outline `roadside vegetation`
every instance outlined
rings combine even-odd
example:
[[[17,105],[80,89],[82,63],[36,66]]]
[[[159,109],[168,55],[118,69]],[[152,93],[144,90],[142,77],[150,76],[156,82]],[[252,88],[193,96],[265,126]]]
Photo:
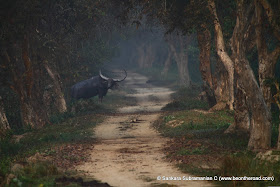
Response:
[[[46,126],[44,129],[34,130],[26,129],[25,133],[21,135],[10,135],[0,142],[0,175],[2,184],[18,186],[42,185],[51,186],[55,186],[55,179],[65,174],[57,168],[60,166],[64,169],[76,165],[71,161],[75,160],[76,164],[86,159],[85,151],[84,148],[94,143],[93,135],[89,129],[93,127],[102,120],[102,116],[85,115],[78,117],[71,117],[63,122]],[[81,148],[79,152],[75,151],[77,148]],[[67,147],[69,152],[64,152]],[[67,164],[67,162],[71,162],[73,164]],[[10,177],[13,181],[8,181]]]
[[[205,110],[209,109],[208,103],[206,101],[199,99],[199,96],[198,96],[201,92],[202,91],[199,85],[194,85],[190,88],[183,87],[177,89],[177,92],[172,95],[173,101],[165,106],[163,109],[165,111],[172,111],[196,109],[200,109]]]
[[[173,94],[173,101],[162,110],[167,111],[154,123],[154,127],[160,131],[162,135],[171,138],[164,148],[166,155],[166,159],[177,164],[178,167],[184,172],[193,174],[199,176],[235,176],[239,177],[246,176],[274,176],[274,181],[227,181],[221,182],[217,181],[216,184],[222,186],[271,186],[279,184],[280,180],[279,174],[280,161],[275,160],[267,161],[262,160],[261,154],[246,150],[249,138],[248,134],[240,132],[231,134],[223,133],[234,120],[234,113],[228,110],[214,111],[208,111],[209,107],[205,101],[201,101],[198,96],[199,89],[192,89],[182,88]],[[278,133],[277,128],[278,119],[274,116],[273,124],[272,145],[276,146]],[[272,157],[280,154],[279,150],[271,152]]]
[[[111,92],[103,100],[100,104],[97,97],[87,100],[79,100],[72,104],[71,111],[56,115],[52,115],[49,119],[50,123],[42,129],[33,129],[25,127],[19,131],[11,131],[5,138],[0,141],[0,186],[6,185],[9,186],[54,186],[57,184],[65,184],[75,186],[80,186],[83,184],[99,184],[95,181],[83,181],[83,179],[75,179],[76,174],[73,170],[74,166],[86,161],[89,157],[88,153],[95,142],[93,131],[91,129],[101,122],[102,122],[104,113],[114,113],[118,107],[135,103],[133,98],[123,96],[123,92],[127,91],[124,87],[124,90]]]

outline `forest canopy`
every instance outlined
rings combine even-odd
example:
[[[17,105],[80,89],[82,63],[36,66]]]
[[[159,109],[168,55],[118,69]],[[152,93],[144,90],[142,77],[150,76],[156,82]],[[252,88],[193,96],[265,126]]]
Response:
[[[7,131],[19,132],[26,127],[31,128],[42,128],[51,123],[50,118],[53,114],[71,112],[71,101],[69,90],[72,84],[98,74],[100,67],[110,67],[121,66],[127,68],[158,68],[160,76],[166,76],[168,72],[173,70],[177,72],[178,85],[188,87],[198,83],[206,94],[209,107],[221,106],[230,110],[234,111],[234,121],[227,131],[244,131],[250,134],[248,149],[256,150],[269,149],[271,145],[271,130],[279,125],[273,123],[274,116],[279,117],[280,99],[279,81],[280,75],[279,61],[280,49],[280,2],[269,0],[239,0],[235,1],[195,0],[122,0],[118,1],[110,0],[62,0],[58,1],[20,0],[5,1],[0,0],[0,72],[1,76],[0,103],[0,136],[4,138]],[[280,149],[280,143],[278,139],[278,149]]]

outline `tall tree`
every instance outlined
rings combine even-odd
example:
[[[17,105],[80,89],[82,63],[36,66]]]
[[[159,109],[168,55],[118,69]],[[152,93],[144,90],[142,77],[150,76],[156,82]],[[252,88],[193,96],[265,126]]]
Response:
[[[184,37],[180,34],[173,33],[166,37],[168,38],[167,41],[169,45],[171,51],[177,64],[180,80],[180,85],[188,87],[190,86],[190,77],[188,65],[188,47],[192,38],[190,36],[186,36]]]
[[[209,9],[213,16],[214,24],[215,36],[216,50],[218,55],[226,69],[229,77],[229,94],[230,98],[229,99],[228,104],[231,110],[233,110],[234,94],[234,64],[233,62],[226,51],[225,43],[224,42],[224,38],[221,26],[219,20],[216,10],[215,3],[213,0],[208,0],[209,5]]]
[[[200,62],[200,70],[203,82],[204,91],[206,92],[207,99],[210,106],[210,107],[214,106],[217,102],[214,93],[214,88],[212,76],[211,65],[211,60],[210,62],[211,54],[211,34],[209,29],[205,23],[203,23],[198,27],[197,32],[197,36],[198,44],[200,51],[200,56],[199,54]]]
[[[222,29],[220,25],[215,6],[215,2],[212,0],[208,0],[209,5],[209,9],[214,17],[215,32],[217,49],[217,53],[220,57],[225,66],[228,66],[227,70],[236,72],[236,78],[245,91],[248,105],[250,110],[252,114],[251,119],[251,126],[250,139],[248,144],[248,148],[256,150],[261,149],[269,149],[271,142],[271,122],[270,124],[271,117],[270,113],[267,107],[262,94],[260,87],[259,87],[254,74],[246,57],[246,41],[248,38],[248,34],[244,34],[251,28],[251,21],[253,13],[253,6],[252,2],[246,2],[242,0],[237,1],[237,13],[236,24],[233,33],[231,45],[232,53],[232,60],[228,55],[224,46],[224,41],[222,33]],[[232,74],[232,80],[234,74]]]
[[[278,39],[279,42],[280,40],[280,30],[279,26],[275,23],[276,18],[275,17],[274,11],[270,5],[266,0],[255,0],[254,2],[255,6],[255,10],[256,24],[255,28],[256,36],[256,41],[258,52],[259,72],[259,77],[260,87],[263,93],[264,97],[265,100],[269,110],[271,109],[272,95],[270,85],[265,84],[265,80],[274,78],[275,74],[276,64],[278,59],[280,55],[280,45],[278,45],[270,52],[269,53],[268,46],[268,45],[265,38],[264,17],[264,9],[266,10],[268,21],[273,29],[274,37]]]

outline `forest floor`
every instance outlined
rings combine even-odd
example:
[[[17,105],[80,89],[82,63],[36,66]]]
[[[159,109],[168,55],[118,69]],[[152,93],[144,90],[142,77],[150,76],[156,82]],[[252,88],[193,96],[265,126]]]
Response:
[[[158,180],[158,177],[175,177],[192,176],[192,175],[181,172],[171,163],[166,160],[163,150],[169,139],[161,136],[159,132],[153,128],[152,124],[159,118],[162,112],[161,108],[171,101],[170,95],[174,92],[167,88],[155,86],[147,83],[148,78],[137,73],[129,72],[124,84],[129,88],[136,91],[125,96],[136,98],[137,103],[133,106],[126,106],[118,109],[116,114],[112,115],[107,115],[104,121],[93,129],[97,141],[90,150],[90,158],[85,162],[80,165],[76,166],[77,170],[88,177],[92,177],[104,183],[107,183],[112,186],[135,186],[133,187],[142,186],[213,186],[212,184],[205,181],[164,180]]]

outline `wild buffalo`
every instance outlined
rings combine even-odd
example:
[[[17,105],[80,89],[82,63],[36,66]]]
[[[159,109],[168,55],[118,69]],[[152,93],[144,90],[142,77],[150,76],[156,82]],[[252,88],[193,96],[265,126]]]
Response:
[[[127,76],[127,73],[124,69],[125,75],[126,76],[122,79],[117,79],[109,78],[103,75],[102,74],[100,69],[98,77],[97,75],[91,78],[77,83],[71,87],[71,96],[76,99],[81,99],[79,98],[87,99],[95,96],[98,95],[99,97],[100,102],[102,102],[102,98],[107,94],[108,89],[111,89],[118,84],[116,83],[119,82],[124,81]]]

